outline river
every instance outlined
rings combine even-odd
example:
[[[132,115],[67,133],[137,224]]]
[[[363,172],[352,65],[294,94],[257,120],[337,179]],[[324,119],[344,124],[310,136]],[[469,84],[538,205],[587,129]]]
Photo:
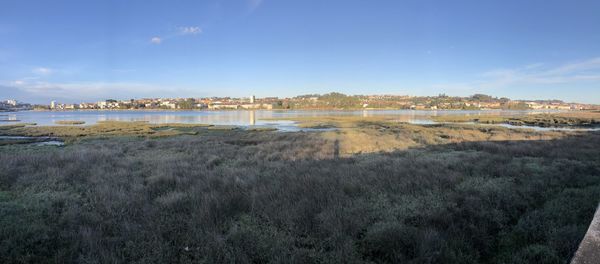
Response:
[[[422,123],[431,123],[430,116],[451,115],[468,115],[472,116],[483,115],[526,114],[540,113],[540,111],[481,110],[437,110],[354,110],[350,111],[336,110],[262,110],[250,111],[246,110],[234,111],[166,111],[144,110],[76,110],[72,111],[32,111],[10,112],[0,113],[0,124],[17,123],[35,123],[41,126],[54,126],[59,121],[84,121],[86,125],[92,125],[100,121],[145,121],[156,124],[165,123],[189,123],[219,125],[252,126],[277,126],[294,124],[288,119],[301,117],[336,116],[360,116],[364,117],[375,116],[383,116],[392,117],[399,122]]]

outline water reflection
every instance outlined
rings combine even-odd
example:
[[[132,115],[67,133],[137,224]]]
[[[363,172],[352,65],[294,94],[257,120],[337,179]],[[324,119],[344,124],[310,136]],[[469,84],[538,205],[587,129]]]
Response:
[[[17,115],[13,114],[1,114],[0,117],[0,122],[11,122],[20,121],[17,119]]]
[[[146,121],[152,123],[187,123],[221,125],[258,126],[291,125],[283,122],[292,118],[301,117],[340,116],[359,116],[363,117],[380,116],[391,117],[399,122],[424,123],[431,122],[429,116],[452,115],[490,115],[513,114],[526,114],[539,113],[539,111],[509,111],[499,110],[465,111],[397,110],[371,110],[341,111],[337,110],[329,111],[304,111],[300,110],[288,111],[267,110],[245,111],[139,111],[123,110],[99,111],[77,111],[47,112],[29,111],[12,113],[4,118],[29,123],[36,123],[40,125],[55,125],[55,121],[68,120],[84,121],[86,125],[91,125],[101,121]],[[272,119],[281,120],[276,122]]]
[[[253,110],[251,111],[250,112],[250,120],[249,125],[250,125],[254,126],[256,123],[255,115],[255,111]]]

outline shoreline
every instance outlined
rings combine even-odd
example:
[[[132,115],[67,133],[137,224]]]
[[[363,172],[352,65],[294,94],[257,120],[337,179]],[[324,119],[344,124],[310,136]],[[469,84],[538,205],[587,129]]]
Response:
[[[228,112],[267,111],[281,112],[298,111],[329,111],[344,112],[367,111],[405,111],[428,112],[453,112],[464,111],[468,112],[485,111],[485,112],[492,111],[515,112],[545,112],[549,113],[566,112],[592,112],[595,110],[572,110],[550,109],[488,109],[490,108],[482,109],[415,109],[393,108],[360,108],[338,109],[334,108],[330,109],[316,108],[304,108],[300,109],[79,109],[57,110],[40,110],[36,109],[28,110],[6,111],[3,113],[34,112],[92,112],[96,111],[99,112],[103,111],[110,112],[129,112],[127,111],[136,112]]]

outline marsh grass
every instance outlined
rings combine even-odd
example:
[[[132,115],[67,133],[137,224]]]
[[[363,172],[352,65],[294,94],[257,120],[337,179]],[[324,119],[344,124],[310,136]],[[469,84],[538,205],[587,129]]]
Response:
[[[327,128],[353,128],[365,122],[381,123],[382,122],[390,122],[395,118],[392,116],[378,116],[372,117],[350,116],[320,116],[316,117],[300,117],[286,118],[286,120],[295,121],[299,127],[306,128],[314,128],[318,129]],[[272,118],[270,119],[262,119],[265,120],[280,120],[276,118]]]
[[[86,123],[85,121],[73,120],[58,120],[60,121],[55,121],[55,124],[62,125],[82,125]]]
[[[438,122],[472,122],[488,124],[508,124],[522,126],[558,127],[595,127],[600,126],[600,113],[591,111],[577,111],[573,112],[568,112],[545,114],[521,115],[504,116],[490,115],[475,116],[461,115],[436,116],[431,118]]]
[[[214,125],[216,126],[211,126],[206,129],[211,130],[220,130],[224,131],[227,130],[231,131],[232,130],[236,130],[240,128],[236,126],[226,125]]]
[[[0,132],[3,131],[9,130],[15,128],[20,128],[28,126],[34,126],[38,124],[36,123],[19,123],[15,124],[5,125],[0,125]]]
[[[79,140],[83,138],[112,137],[121,136],[158,137],[164,137],[191,134],[196,134],[201,130],[212,127],[211,125],[201,124],[153,124],[143,121],[128,122],[112,121],[104,121],[88,126],[29,126],[21,124],[14,126],[6,126],[0,127],[0,135],[12,135],[38,137],[43,136],[60,137],[70,142]]]
[[[250,131],[265,132],[273,131],[277,131],[278,130],[277,128],[269,127],[249,127],[244,130]]]
[[[471,126],[419,126],[387,122],[359,122],[340,130],[320,133],[286,133],[234,130],[209,130],[204,127],[191,128],[195,135],[177,133],[167,137],[148,137],[149,132],[160,133],[147,124],[111,124],[110,132],[127,134],[114,135],[109,133],[102,139],[87,136],[63,148],[0,146],[0,263],[393,263],[567,263],[585,232],[600,198],[600,133],[552,133]],[[106,126],[84,131],[94,135],[110,130]]]

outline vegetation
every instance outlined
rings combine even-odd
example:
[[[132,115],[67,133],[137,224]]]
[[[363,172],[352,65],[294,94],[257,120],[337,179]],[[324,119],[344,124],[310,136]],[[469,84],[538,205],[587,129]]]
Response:
[[[14,123],[16,124],[4,125],[0,125],[0,133],[2,133],[2,131],[10,130],[14,128],[20,128],[28,126],[34,126],[38,124],[34,123]]]
[[[597,105],[589,105],[568,103],[558,100],[511,100],[508,98],[500,98],[482,94],[475,94],[469,97],[449,96],[442,94],[435,96],[377,95],[346,95],[341,93],[334,92],[321,95],[319,94],[312,94],[302,95],[291,98],[267,100],[276,109],[388,109],[414,109],[421,110],[430,109],[435,110],[442,109],[465,110],[495,109],[514,110],[526,110],[538,107],[548,109],[597,109]]]
[[[49,134],[78,139],[64,147],[41,147],[18,145],[0,146],[0,263],[264,263],[274,262],[309,263],[565,263],[569,261],[588,226],[600,197],[600,132],[541,132],[469,125],[446,125],[416,126],[383,119],[329,118],[326,122],[338,130],[319,133],[282,133],[265,131],[213,130],[205,126],[173,125],[154,126],[146,123],[114,123],[85,127],[22,127],[0,130],[0,134]]]
[[[197,108],[196,105],[195,99],[191,98],[189,98],[182,101],[178,102],[178,105],[180,109],[193,109]]]
[[[89,138],[113,136],[142,136],[157,137],[172,136],[186,134],[192,134],[197,133],[194,129],[213,127],[211,125],[201,124],[153,124],[143,121],[132,122],[110,121],[105,121],[89,126],[29,126],[25,124],[17,124],[13,126],[0,126],[0,135],[39,137],[47,136],[52,137],[59,137],[63,138],[67,141],[72,141],[84,138]]]
[[[85,121],[71,120],[58,120],[60,121],[55,121],[55,124],[64,125],[81,125],[85,124]]]
[[[335,117],[305,117],[292,119],[298,122],[300,127],[311,128],[334,128],[332,130],[321,133],[321,137],[338,143],[339,155],[348,156],[355,154],[397,150],[434,145],[476,141],[536,140],[547,140],[561,138],[571,134],[566,132],[552,131],[541,132],[526,128],[520,129],[511,129],[498,126],[479,126],[459,124],[416,125],[399,122],[392,117],[381,116],[375,117],[339,116]]]
[[[46,142],[60,142],[60,139],[49,137],[8,137],[0,136],[0,146],[4,145],[25,144],[41,143]]]
[[[254,127],[250,127],[245,130],[250,131],[257,131],[261,132],[260,131],[264,132],[269,131],[277,131],[277,129],[272,127],[256,127],[252,126]]]
[[[440,122],[473,122],[489,124],[508,124],[522,126],[558,127],[596,127],[600,126],[600,113],[589,111],[587,112],[569,112],[546,114],[523,115],[513,116],[486,115],[480,116],[457,115],[439,116],[433,117],[434,120]]]

